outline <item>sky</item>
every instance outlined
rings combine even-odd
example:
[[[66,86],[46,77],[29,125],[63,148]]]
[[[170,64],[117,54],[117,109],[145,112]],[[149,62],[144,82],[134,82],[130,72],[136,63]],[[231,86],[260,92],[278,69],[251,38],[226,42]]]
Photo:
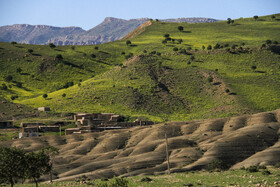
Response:
[[[280,0],[0,0],[0,26],[16,24],[49,25],[62,27],[75,26],[88,30],[99,24],[107,17],[113,17],[125,19],[146,18],[159,19],[188,17],[202,17],[213,18],[223,20],[230,18],[234,19],[242,17],[251,17],[255,15],[259,16],[280,13]]]

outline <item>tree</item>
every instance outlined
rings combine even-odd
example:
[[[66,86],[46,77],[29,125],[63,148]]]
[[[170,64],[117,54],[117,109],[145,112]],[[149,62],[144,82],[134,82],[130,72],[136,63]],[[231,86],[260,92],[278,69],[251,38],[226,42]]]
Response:
[[[63,92],[62,97],[66,97],[66,94],[64,93]]]
[[[98,46],[95,46],[94,49],[97,50],[99,49]]]
[[[257,68],[254,64],[252,67],[251,65],[251,69],[254,70]]]
[[[166,44],[167,42],[168,41],[164,40],[163,39],[162,44]]]
[[[184,29],[184,27],[182,26],[178,26],[178,29],[181,33]]]
[[[231,48],[234,50],[237,46],[238,48],[238,46],[239,45],[233,44]]]
[[[75,50],[75,46],[71,46],[71,49],[74,50]]]
[[[179,48],[175,47],[174,46],[173,51],[178,51],[178,49]]]
[[[207,50],[211,50],[212,48],[212,46],[210,45],[208,45]]]
[[[57,156],[59,153],[59,149],[52,146],[48,146],[42,149],[43,153],[45,153],[48,157],[49,155],[49,165],[51,166],[50,171],[50,181],[52,184],[52,166],[56,155]],[[64,97],[66,96],[65,92],[63,95],[65,95]]]
[[[20,67],[16,69],[17,74],[18,73],[21,73],[22,71],[22,69]]]
[[[276,18],[275,15],[272,15],[271,18],[274,19]]]
[[[23,150],[11,147],[11,148],[4,147],[0,147],[0,183],[10,183],[12,187],[16,183],[16,179],[17,180],[23,177],[25,173],[26,163],[24,157],[25,159],[25,153]]]
[[[165,41],[166,40],[167,41],[171,41],[172,39],[170,37],[166,37]]]
[[[193,56],[191,56],[190,59],[192,61],[196,58]]]
[[[52,43],[49,43],[49,47],[53,49],[53,48],[57,47]]]
[[[16,85],[18,88],[22,88],[22,83],[21,82],[17,82]]]
[[[214,47],[214,49],[219,49],[220,48],[220,44],[217,43]]]
[[[164,36],[165,38],[170,37],[170,34],[164,34]]]
[[[45,100],[48,96],[47,94],[43,94],[42,96]]]
[[[203,44],[202,49],[205,50],[205,46]]]
[[[258,18],[258,16],[256,15],[253,17],[256,21]]]
[[[231,24],[235,23],[234,22],[234,20],[231,20]]]
[[[64,88],[66,88],[70,87],[74,85],[74,82],[72,81],[70,82],[65,83]]]
[[[2,90],[7,90],[8,88],[6,84],[2,84],[1,89]]]
[[[62,60],[63,58],[61,54],[57,54],[55,58],[57,60]]]
[[[273,44],[272,43],[272,41],[270,40],[266,40],[266,44],[269,45]]]
[[[126,43],[126,45],[131,45],[131,41],[129,40],[127,40]]]
[[[13,45],[18,43],[14,41],[13,41],[10,43]]]
[[[38,181],[41,176],[50,172],[52,168],[52,167],[50,164],[50,157],[43,151],[45,150],[40,150],[39,152],[35,153],[36,152],[31,152],[27,154],[26,154],[25,158],[26,164],[26,177],[33,180],[36,184],[36,187],[38,187]]]
[[[29,52],[31,54],[33,51],[33,49],[28,49],[27,52]]]
[[[10,75],[9,74],[6,78],[5,76],[5,81],[7,82],[11,82],[13,79],[14,78]]]
[[[96,55],[95,54],[91,54],[92,59],[93,58],[96,58]]]
[[[227,24],[230,24],[231,22],[231,18],[228,18],[227,20]]]
[[[183,41],[182,39],[181,39],[179,39],[177,40],[180,45]]]

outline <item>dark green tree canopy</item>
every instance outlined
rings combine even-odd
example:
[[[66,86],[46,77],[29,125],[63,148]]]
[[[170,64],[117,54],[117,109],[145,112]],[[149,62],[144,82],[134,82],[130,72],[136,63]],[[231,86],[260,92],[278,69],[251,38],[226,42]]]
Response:
[[[61,54],[57,54],[55,58],[58,60],[62,60],[63,58]]]
[[[13,76],[9,75],[5,77],[5,81],[7,82],[11,82],[13,80]]]
[[[26,154],[25,159],[27,168],[26,170],[26,174],[27,178],[32,179],[36,184],[37,187],[38,185],[38,181],[41,176],[50,172],[51,171],[50,158],[42,149],[41,151],[37,152],[39,153],[33,152]]]
[[[51,48],[55,48],[56,47],[53,43],[49,43],[49,47]]]
[[[178,26],[178,29],[180,32],[184,30],[184,27],[182,26]]]
[[[46,99],[48,96],[47,94],[43,94],[42,97]]]
[[[25,173],[26,164],[24,159],[25,153],[23,150],[15,148],[0,147],[0,184],[3,183],[10,183],[12,187],[16,183],[16,179],[17,180],[23,177]]]
[[[126,43],[126,45],[131,45],[131,41],[129,40],[127,40]]]

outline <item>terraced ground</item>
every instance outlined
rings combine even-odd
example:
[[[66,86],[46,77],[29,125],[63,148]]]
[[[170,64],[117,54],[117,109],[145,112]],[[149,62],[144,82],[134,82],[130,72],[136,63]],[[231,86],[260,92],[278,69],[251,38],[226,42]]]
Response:
[[[81,134],[62,136],[49,136],[34,138],[27,138],[20,140],[2,141],[0,145],[20,147],[28,151],[34,151],[49,145],[59,148],[60,154],[56,157],[54,167],[55,172],[57,172],[59,181],[72,180],[83,175],[93,178],[120,176],[146,175],[163,174],[167,172],[165,133],[167,134],[170,159],[171,172],[179,172],[191,170],[198,170],[204,168],[211,162],[215,160],[221,160],[233,169],[238,169],[243,166],[247,167],[253,165],[273,165],[280,162],[280,110],[275,111],[241,116],[237,117],[195,121],[181,122],[170,122],[163,124],[119,130],[107,131],[96,133]]]

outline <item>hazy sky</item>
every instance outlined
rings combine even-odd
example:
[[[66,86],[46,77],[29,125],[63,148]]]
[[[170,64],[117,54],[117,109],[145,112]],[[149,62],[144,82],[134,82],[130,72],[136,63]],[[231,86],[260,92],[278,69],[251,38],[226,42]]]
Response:
[[[145,17],[156,19],[187,17],[206,17],[226,20],[229,17],[233,19],[243,17],[251,17],[255,15],[259,16],[277,13],[280,13],[280,0],[0,0],[0,26],[15,24],[37,24],[59,26],[63,27],[68,26],[78,26],[87,30],[97,25],[103,21],[105,17],[114,17],[126,19],[140,18]]]

